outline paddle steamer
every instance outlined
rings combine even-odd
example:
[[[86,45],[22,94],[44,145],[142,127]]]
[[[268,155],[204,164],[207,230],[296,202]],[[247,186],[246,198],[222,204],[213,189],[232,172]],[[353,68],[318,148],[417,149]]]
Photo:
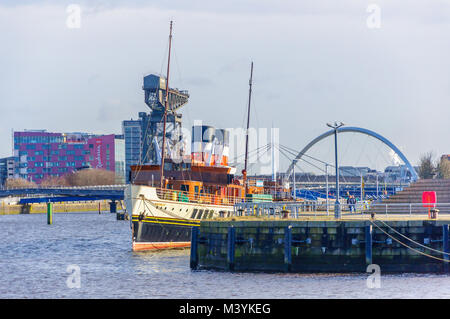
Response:
[[[245,155],[245,163],[241,180],[236,177],[236,168],[228,165],[229,151],[229,132],[223,129],[218,129],[208,126],[198,125],[193,127],[191,154],[182,156],[178,162],[166,155],[166,122],[169,94],[169,72],[172,31],[172,22],[170,28],[167,75],[165,81],[160,82],[165,84],[165,92],[163,124],[161,150],[157,152],[160,158],[155,164],[144,164],[131,166],[129,180],[131,181],[125,192],[125,203],[127,211],[131,215],[132,241],[133,251],[186,247],[190,246],[191,228],[199,226],[201,220],[219,217],[228,217],[234,212],[234,204],[246,200],[272,200],[270,193],[273,188],[273,182],[253,184],[247,180],[248,139],[253,63],[251,68]],[[162,94],[157,98],[162,100]],[[156,142],[156,148],[160,145]]]

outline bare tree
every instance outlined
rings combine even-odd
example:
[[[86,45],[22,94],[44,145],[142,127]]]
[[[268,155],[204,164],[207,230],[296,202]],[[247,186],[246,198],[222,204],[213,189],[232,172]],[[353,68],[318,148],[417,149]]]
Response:
[[[437,170],[438,174],[438,178],[445,179],[449,179],[450,177],[450,160],[444,157],[442,157],[438,165]]]
[[[5,187],[8,188],[35,188],[37,187],[36,183],[27,180],[22,178],[8,178],[5,182]]]
[[[65,177],[63,176],[58,177],[54,176],[48,176],[39,184],[42,186],[48,187],[51,186],[69,186],[69,185]]]
[[[419,177],[423,179],[431,179],[435,176],[436,168],[435,164],[433,163],[433,159],[434,155],[431,151],[429,152],[421,155],[419,162]]]
[[[114,184],[115,180],[115,173],[111,171],[104,170],[98,169],[84,169],[65,176],[66,181],[69,186],[82,186],[105,185],[110,185]]]

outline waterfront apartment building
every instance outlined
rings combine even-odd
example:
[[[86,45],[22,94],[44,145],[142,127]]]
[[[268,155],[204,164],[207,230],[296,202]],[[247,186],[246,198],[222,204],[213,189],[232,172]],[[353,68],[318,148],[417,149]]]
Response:
[[[345,177],[356,177],[365,176],[372,172],[376,173],[376,171],[372,170],[368,167],[363,167],[343,166],[339,166],[339,175]]]
[[[8,157],[4,158],[0,158],[0,186],[4,185],[5,181],[9,178],[13,178],[18,175],[18,168],[16,168],[16,160],[18,160],[14,157]]]
[[[115,173],[115,180],[116,184],[121,184],[125,183],[126,179],[125,178],[125,145],[124,136],[122,135],[115,135],[114,150]]]
[[[16,177],[20,177],[40,184],[46,178],[50,176],[59,177],[79,169],[88,168],[104,169],[110,171],[116,172],[116,182],[124,181],[124,142],[122,136],[113,134],[105,135],[98,135],[86,133],[54,133],[43,130],[25,130],[27,131],[14,132],[14,156],[16,160],[15,164],[17,169]]]

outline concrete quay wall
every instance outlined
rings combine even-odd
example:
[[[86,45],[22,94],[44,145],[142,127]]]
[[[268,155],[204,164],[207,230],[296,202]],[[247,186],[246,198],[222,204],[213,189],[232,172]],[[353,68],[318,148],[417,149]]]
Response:
[[[53,213],[68,212],[89,212],[98,211],[99,207],[99,202],[101,211],[109,211],[110,209],[109,202],[104,200],[100,201],[86,202],[77,202],[57,203],[53,203]],[[24,214],[43,213],[47,213],[47,203],[40,203],[38,204],[15,205],[13,204],[10,205],[6,204],[0,204],[0,215]]]
[[[449,237],[448,232],[450,220],[441,220],[363,221],[303,221],[289,220],[259,221],[255,220],[237,221],[202,221],[201,226],[193,229],[191,248],[191,269],[214,269],[228,271],[307,272],[366,272],[368,264],[378,264],[382,272],[430,272],[435,273],[448,272]]]

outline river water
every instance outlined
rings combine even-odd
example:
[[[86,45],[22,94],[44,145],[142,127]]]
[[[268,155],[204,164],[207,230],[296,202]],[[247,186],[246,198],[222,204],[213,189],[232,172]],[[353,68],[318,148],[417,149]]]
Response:
[[[115,214],[105,213],[56,213],[53,217],[53,225],[46,225],[46,214],[18,215],[0,215],[0,298],[287,298],[450,298],[450,276],[446,275],[423,274],[381,275],[379,288],[368,288],[367,281],[369,274],[278,274],[256,273],[233,273],[206,271],[191,271],[189,267],[189,249],[158,252],[132,253],[131,248],[131,239],[129,221],[116,221]]]

